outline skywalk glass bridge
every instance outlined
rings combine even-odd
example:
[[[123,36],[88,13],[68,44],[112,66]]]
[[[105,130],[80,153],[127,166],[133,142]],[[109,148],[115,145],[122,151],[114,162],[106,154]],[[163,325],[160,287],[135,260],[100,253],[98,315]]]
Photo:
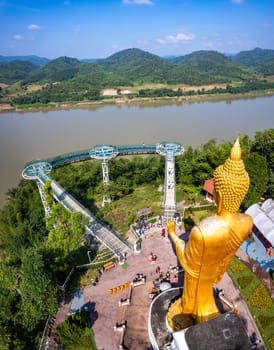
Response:
[[[120,239],[116,232],[112,231],[102,223],[54,180],[49,174],[53,168],[72,163],[92,159],[96,159],[102,163],[103,181],[107,186],[109,182],[108,163],[109,160],[118,156],[145,154],[159,154],[165,157],[165,182],[164,207],[164,216],[167,220],[173,217],[176,210],[176,192],[175,169],[175,156],[182,154],[185,150],[179,143],[171,142],[163,142],[158,144],[124,145],[117,146],[109,145],[97,145],[90,149],[80,151],[66,154],[51,158],[34,160],[26,164],[21,175],[26,179],[31,180],[35,180],[37,184],[46,215],[50,215],[50,209],[47,204],[45,198],[45,194],[43,189],[46,182],[50,181],[54,198],[64,206],[67,210],[80,212],[90,220],[86,228],[87,233],[93,235],[106,246],[113,251],[118,258],[134,251],[134,247]],[[104,194],[103,199],[103,203],[110,201]]]

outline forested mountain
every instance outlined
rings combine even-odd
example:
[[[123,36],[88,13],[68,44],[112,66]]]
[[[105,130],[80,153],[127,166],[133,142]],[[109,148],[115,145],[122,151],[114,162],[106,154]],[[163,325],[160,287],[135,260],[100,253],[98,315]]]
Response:
[[[249,51],[243,51],[232,57],[228,57],[216,51],[197,51],[187,55],[168,58],[163,58],[145,51],[135,48],[120,51],[104,59],[86,59],[81,61],[74,58],[66,57],[62,57],[52,60],[43,57],[33,56],[0,56],[0,83],[12,83],[23,79],[23,83],[46,81],[50,82],[67,80],[82,75],[92,73],[100,67],[102,71],[111,72],[120,76],[122,75],[133,83],[151,83],[158,82],[167,83],[208,84],[206,83],[230,82],[234,80],[243,80],[251,78],[255,71],[268,75],[274,75],[274,50],[257,48]],[[249,70],[244,68],[253,68],[253,73]],[[25,64],[29,61],[33,66]],[[15,66],[14,61],[19,61]]]
[[[97,62],[100,66],[109,71],[125,75],[133,81],[137,81],[142,83],[151,82],[160,82],[165,83],[167,79],[168,73],[172,67],[163,59],[158,56],[152,54],[148,52],[143,51],[139,49],[134,48],[121,51],[103,60]]]
[[[183,80],[186,83],[191,85],[196,84],[208,84],[220,82],[228,83],[235,80],[242,81],[251,78],[251,72],[241,66],[222,54],[215,51],[198,51],[191,54],[170,59],[169,62],[175,65],[170,72],[169,77],[169,83],[177,83]]]
[[[14,61],[25,61],[30,62],[35,65],[39,66],[43,66],[51,60],[47,58],[34,55],[22,56],[4,56],[0,55],[0,63],[6,63]]]
[[[23,82],[24,84],[40,81],[46,81],[50,82],[67,80],[73,78],[78,72],[80,63],[77,59],[64,56],[50,61],[42,68],[38,68],[26,77]]]
[[[198,65],[202,64],[203,60],[207,61],[207,62],[212,64],[217,63],[222,63],[227,62],[228,59],[222,54],[216,51],[210,50],[199,50],[201,51],[196,51],[190,54],[185,55],[183,56],[179,56],[168,58],[166,60],[173,64],[178,65],[188,62],[190,63],[194,62]]]
[[[78,85],[77,79],[81,83],[86,82],[95,86],[105,86],[105,81],[110,87],[113,83],[119,85],[120,81],[120,74],[110,72],[106,70],[102,67],[97,64],[93,63],[80,62],[80,61],[74,58],[66,57],[61,57],[51,61],[41,69],[35,71],[30,74],[28,78],[33,81],[37,81],[42,80],[50,82],[61,81],[68,80],[68,84],[71,79]],[[127,78],[127,83],[130,83],[128,79]],[[113,77],[114,83],[112,80]]]
[[[268,50],[254,49],[255,53],[259,50],[260,53],[267,51],[267,57],[249,54],[250,60],[245,59],[245,54],[240,53],[233,58],[233,60],[216,51],[198,51],[188,55],[170,58],[163,58],[141,50],[133,48],[118,52],[108,58],[89,61],[87,59],[82,61],[68,57],[60,57],[56,59],[48,61],[44,66],[40,67],[36,65],[36,69],[27,67],[20,69],[20,74],[15,74],[16,69],[11,65],[12,63],[0,65],[0,83],[5,83],[9,84],[20,80],[23,84],[52,82],[69,80],[78,77],[90,79],[91,75],[95,72],[100,72],[102,78],[109,77],[109,73],[118,76],[129,85],[140,85],[146,83],[159,83],[170,84],[185,83],[191,85],[199,85],[211,83],[239,81],[248,80],[254,77],[254,67],[261,73],[263,66],[268,69],[269,75],[274,64],[274,59],[271,55],[272,50]],[[104,86],[108,85],[109,79],[100,81]],[[9,68],[12,72],[8,74]],[[252,71],[249,67],[253,67]]]
[[[274,73],[274,50],[266,49],[256,48],[250,51],[243,51],[232,57],[233,61],[237,62],[243,65],[251,68],[266,75],[273,75]]]
[[[95,63],[100,59],[92,58],[88,58],[86,59],[81,59],[80,61],[84,63]]]
[[[37,67],[37,66],[30,62],[26,61],[15,61],[17,60],[6,63],[0,63],[0,83],[12,84],[12,83],[26,79],[27,75],[28,77],[30,73],[31,72],[38,68]]]

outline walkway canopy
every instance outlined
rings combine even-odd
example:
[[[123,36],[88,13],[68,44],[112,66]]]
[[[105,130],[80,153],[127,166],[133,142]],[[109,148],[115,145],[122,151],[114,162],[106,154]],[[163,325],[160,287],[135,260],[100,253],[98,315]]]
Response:
[[[252,217],[254,224],[258,229],[271,244],[273,248],[274,246],[274,203],[273,199],[267,199],[262,205],[256,204],[254,204],[251,206],[246,210],[246,214],[248,214]]]

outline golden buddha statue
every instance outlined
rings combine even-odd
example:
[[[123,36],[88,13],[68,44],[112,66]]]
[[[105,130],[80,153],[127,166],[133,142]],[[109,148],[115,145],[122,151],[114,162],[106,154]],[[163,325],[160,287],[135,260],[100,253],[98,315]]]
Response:
[[[217,213],[214,215],[203,220],[191,230],[188,243],[186,245],[182,239],[178,238],[175,232],[175,222],[169,221],[167,230],[169,236],[174,243],[176,248],[176,254],[181,267],[185,270],[184,279],[184,286],[182,296],[170,305],[167,315],[168,324],[175,331],[185,328],[195,323],[203,322],[218,316],[219,312],[215,303],[213,292],[213,284],[219,282],[223,276],[231,260],[238,249],[250,232],[252,228],[252,218],[248,215],[237,212],[248,190],[249,184],[249,176],[245,169],[244,164],[241,158],[241,149],[238,138],[231,150],[230,157],[214,171],[214,197],[217,207]]]

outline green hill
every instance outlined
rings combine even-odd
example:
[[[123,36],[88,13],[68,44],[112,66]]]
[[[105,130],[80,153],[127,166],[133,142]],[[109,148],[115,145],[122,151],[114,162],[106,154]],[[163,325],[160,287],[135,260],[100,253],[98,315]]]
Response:
[[[245,66],[252,68],[257,71],[262,73],[267,76],[268,75],[274,75],[274,50],[268,49],[254,48],[256,49],[254,49],[250,51],[242,51],[240,52],[232,58],[234,61],[239,63]]]
[[[48,58],[38,56],[34,55],[22,56],[4,56],[0,55],[0,63],[8,63],[14,61],[25,61],[30,62],[35,65],[41,67],[43,66],[50,61]]]
[[[98,61],[97,63],[106,70],[109,71],[125,75],[131,80],[140,84],[145,83],[162,83],[166,82],[166,77],[171,67],[166,61],[158,56],[145,51],[139,49],[133,48],[131,49],[123,50],[103,60]]]
[[[242,82],[249,81],[262,75],[274,75],[274,50],[255,49],[250,51],[241,52],[232,58],[215,51],[197,51],[190,54],[178,57],[163,58],[140,49],[132,48],[115,53],[106,59],[99,59],[94,62],[87,60],[81,61],[74,58],[64,56],[49,61],[43,66],[34,65],[30,62],[16,61],[0,64],[0,83],[12,84],[19,81],[24,85],[32,83],[40,83],[67,82],[69,86],[74,83],[91,86],[95,88],[141,85],[148,83],[179,84],[198,85],[221,83]]]
[[[1,63],[0,66],[0,83],[2,83],[11,84],[15,82],[24,80],[30,73],[36,69],[37,69],[37,66],[30,62],[24,61],[10,61],[12,62],[5,63]]]
[[[83,85],[92,85],[97,87],[108,86],[130,85],[131,81],[125,76],[121,75],[118,71],[115,73],[108,71],[101,66],[94,63],[82,62],[74,58],[64,56],[53,60],[48,63],[43,67],[31,72],[23,82],[24,84],[39,82],[47,82],[52,83],[57,81],[60,82],[69,82],[65,85],[70,85],[75,82],[76,86]]]
[[[229,83],[233,81],[241,81],[252,78],[251,72],[247,69],[241,66],[236,62],[234,62],[220,53],[215,51],[197,51],[185,56],[173,58],[168,61],[174,65],[169,75],[168,83],[172,84],[182,82],[191,85],[195,85],[217,83]]]
[[[62,81],[70,79],[76,76],[79,70],[79,66],[81,65],[81,62],[74,58],[64,56],[50,61],[43,67],[31,72],[27,78],[25,79],[23,83],[31,83],[41,81],[53,82],[58,81]]]

